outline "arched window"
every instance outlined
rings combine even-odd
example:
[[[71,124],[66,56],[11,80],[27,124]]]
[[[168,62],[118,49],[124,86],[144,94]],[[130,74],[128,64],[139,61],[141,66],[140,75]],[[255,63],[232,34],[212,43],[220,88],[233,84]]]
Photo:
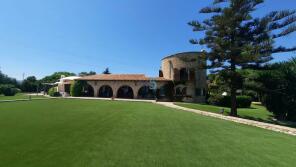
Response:
[[[103,85],[105,86],[101,86],[99,90],[98,96],[101,97],[109,98],[113,96],[113,92],[112,88],[108,85]]]
[[[188,72],[186,68],[182,68],[180,71],[180,80],[183,81],[187,81],[188,79]]]
[[[172,79],[174,74],[173,73],[174,68],[172,62],[173,61],[169,61],[169,76],[170,74],[169,79]]]
[[[195,70],[194,69],[190,69],[189,72],[189,79],[190,81],[194,81],[195,79]]]
[[[187,94],[187,89],[185,85],[178,85],[177,87],[176,85],[175,91],[175,95],[178,96],[186,96]]]
[[[180,81],[180,71],[176,68],[174,68],[174,75],[173,80],[176,81]]]
[[[130,99],[134,98],[134,96],[133,89],[129,86],[122,86],[118,89],[117,93],[117,97],[120,98],[132,98]]]
[[[149,99],[153,99],[155,96],[155,94],[152,89],[151,90],[149,86],[144,86],[140,88],[138,92],[138,98]]]
[[[176,90],[175,95],[177,96],[181,96],[182,94],[182,93],[181,89],[182,91],[181,87],[177,87]]]
[[[92,86],[88,84],[86,84],[83,88],[84,96],[89,97],[94,97],[94,90]]]
[[[165,92],[165,87],[163,86],[161,86],[159,90],[159,94],[158,92],[159,96],[160,97],[164,97],[166,95]]]

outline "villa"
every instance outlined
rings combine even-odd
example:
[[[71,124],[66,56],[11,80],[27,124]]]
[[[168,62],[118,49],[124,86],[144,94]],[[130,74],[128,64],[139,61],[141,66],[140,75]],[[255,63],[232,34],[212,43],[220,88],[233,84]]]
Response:
[[[119,98],[125,98],[152,99],[156,98],[161,99],[167,99],[164,89],[168,85],[173,85],[173,95],[182,101],[189,102],[205,102],[206,82],[206,70],[198,68],[200,63],[202,63],[199,59],[200,52],[185,52],[168,56],[162,59],[161,66],[158,77],[148,77],[143,74],[103,74],[80,77],[70,77],[62,78],[58,84],[58,91],[63,95],[69,95],[70,91],[70,86],[73,81],[85,81],[88,85],[87,91],[89,96],[97,97],[110,98],[114,97]]]

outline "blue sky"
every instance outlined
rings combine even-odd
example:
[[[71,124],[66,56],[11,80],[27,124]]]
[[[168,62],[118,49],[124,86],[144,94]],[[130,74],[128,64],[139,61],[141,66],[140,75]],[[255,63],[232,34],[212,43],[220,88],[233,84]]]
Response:
[[[108,66],[112,73],[143,73],[149,76],[156,76],[160,67],[160,60],[165,56],[179,52],[188,51],[201,51],[201,47],[191,45],[188,40],[199,35],[192,32],[187,23],[192,20],[205,18],[205,16],[198,13],[199,9],[211,3],[211,0],[86,0],[0,0],[0,63],[1,71],[20,80],[24,72],[26,76],[34,75],[39,78],[57,71],[68,71],[77,73],[83,71],[95,71],[100,73]],[[296,0],[266,0],[265,4],[260,6],[255,15],[261,16],[269,11],[275,10],[296,8]],[[294,34],[278,41],[286,46],[296,45],[296,35]],[[275,55],[275,61],[286,60],[296,54],[294,53]]]

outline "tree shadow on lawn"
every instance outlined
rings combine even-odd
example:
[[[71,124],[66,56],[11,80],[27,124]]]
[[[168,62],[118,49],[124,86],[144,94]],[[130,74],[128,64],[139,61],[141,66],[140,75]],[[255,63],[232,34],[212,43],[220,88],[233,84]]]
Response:
[[[238,116],[238,117],[251,120],[257,121],[261,122],[274,124],[279,125],[285,126],[293,128],[296,128],[296,122],[282,121],[277,120],[273,119],[273,116],[271,115],[268,116],[270,117],[266,120],[261,118],[249,116]]]
[[[239,116],[242,118],[258,121],[267,123],[271,123],[273,124],[285,126],[289,127],[296,128],[296,122],[286,121],[276,120],[272,114],[269,114],[268,117],[268,119],[264,119],[256,117],[248,116]],[[264,105],[260,104],[252,104],[253,106],[257,106],[256,107],[251,107],[247,109],[257,109],[259,108],[255,108],[258,106],[259,107],[264,107]]]
[[[239,110],[248,109],[253,111],[254,110],[261,109],[257,107],[265,107],[261,104],[252,104],[252,106],[248,108],[238,108],[238,117],[241,118],[252,120],[260,122],[268,123],[285,126],[289,127],[296,128],[296,122],[292,122],[275,120],[272,114],[269,114],[267,119],[263,119],[259,117],[252,116],[246,115],[240,115],[239,116],[240,112]],[[207,103],[201,103],[197,104],[203,106],[209,110],[209,111],[204,110],[206,109],[199,109],[207,112],[211,112],[224,115],[226,116],[230,116],[230,108],[228,107],[219,106],[206,104]],[[189,104],[196,104],[194,103],[186,103]],[[224,109],[224,112],[222,113],[222,109]],[[174,103],[177,105],[178,105],[178,103]],[[198,108],[193,108],[196,109]]]

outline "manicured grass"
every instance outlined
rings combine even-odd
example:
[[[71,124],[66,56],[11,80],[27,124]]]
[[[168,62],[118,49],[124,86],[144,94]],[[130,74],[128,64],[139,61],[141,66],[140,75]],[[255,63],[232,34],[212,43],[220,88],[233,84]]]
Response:
[[[14,96],[8,96],[0,95],[0,100],[9,100],[24,99],[29,99],[29,95],[24,93],[19,93]],[[32,99],[39,98],[46,98],[46,97],[42,95],[37,95],[39,96],[31,96]]]
[[[149,103],[68,99],[52,99],[48,100],[0,103],[0,166],[19,167],[80,167],[84,166],[91,167],[105,166],[124,167],[172,167],[176,166],[189,167],[196,167],[200,166],[207,167],[245,167],[250,166],[254,167],[261,166],[276,167],[295,166],[296,148],[296,137],[258,128],[203,116],[188,112],[180,111]]]
[[[241,117],[256,120],[270,122],[272,117],[272,113],[268,112],[268,111],[265,107],[260,104],[252,104],[250,108],[239,108],[238,111],[238,115]],[[177,105],[189,108],[196,109],[204,111],[212,112],[217,113],[221,113],[221,109],[224,108],[225,113],[223,114],[228,115],[229,115],[230,111],[230,108],[224,107],[215,106],[211,105],[204,104],[188,103],[174,103]]]

